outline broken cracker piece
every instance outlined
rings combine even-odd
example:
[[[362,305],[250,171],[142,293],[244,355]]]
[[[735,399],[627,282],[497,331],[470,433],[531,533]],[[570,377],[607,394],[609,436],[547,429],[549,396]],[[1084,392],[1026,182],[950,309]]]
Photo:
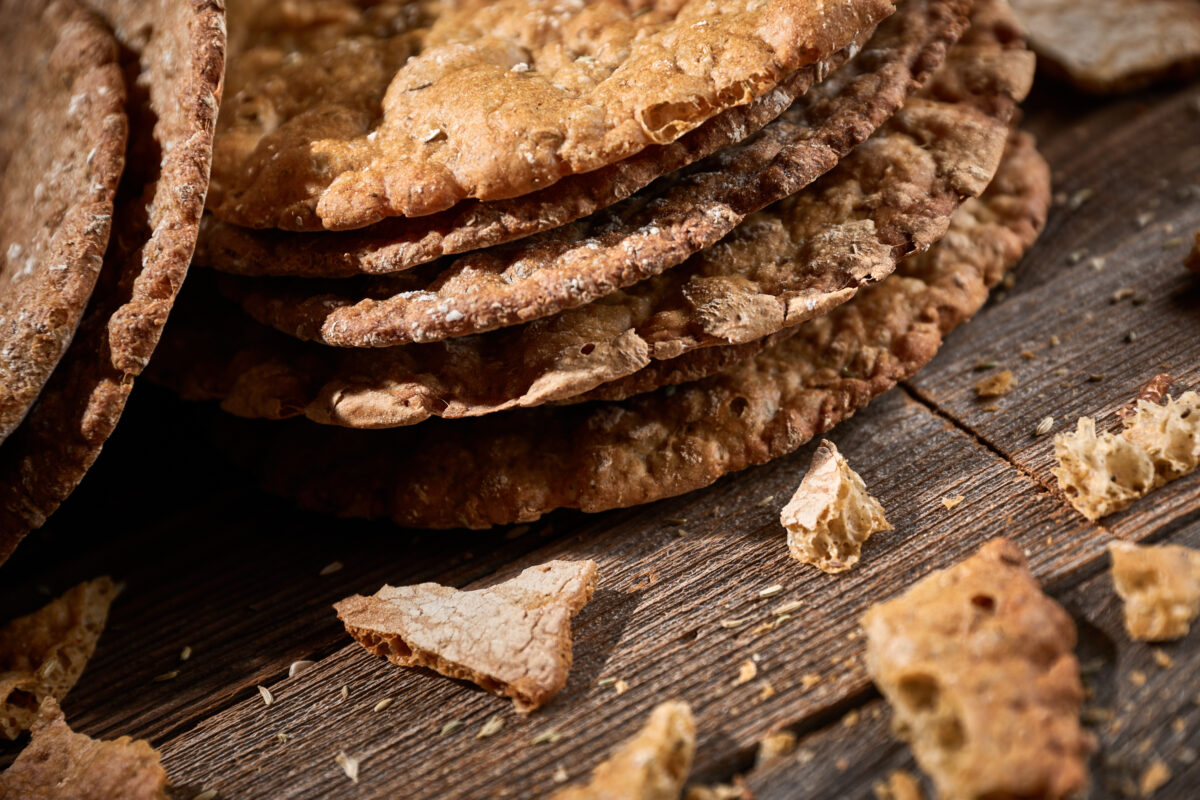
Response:
[[[780,521],[788,532],[788,547],[793,558],[832,574],[847,571],[859,561],[862,544],[874,533],[892,529],[879,502],[868,493],[861,477],[853,471],[832,442],[822,439],[815,453],[809,469],[792,498],[781,512]]]
[[[1181,638],[1187,634],[1191,623],[1200,613],[1200,552],[1180,545],[1141,546],[1118,541],[1109,546],[1114,587],[1124,603],[1125,627],[1132,639],[1144,641],[1163,641]]]
[[[595,768],[587,785],[566,787],[552,795],[551,800],[677,800],[680,796],[693,759],[695,747],[695,725],[689,705],[680,701],[669,701],[660,704],[653,709],[646,725],[611,756]]]
[[[398,587],[384,586],[372,597],[352,596],[334,605],[349,633],[373,654],[383,655],[397,665],[429,667],[449,677],[468,680],[496,694],[512,698],[518,711],[526,714],[547,702],[565,685],[572,660],[570,620],[592,598],[598,569],[593,561],[554,561],[527,569],[513,579],[485,589],[464,591],[432,583]]]
[[[875,682],[893,708],[895,732],[909,743],[917,762],[933,780],[941,797],[953,800],[1006,797],[1066,798],[1084,789],[1088,780],[1086,760],[1095,743],[1078,722],[1083,694],[1074,648],[1076,628],[1064,610],[1039,589],[1019,548],[1007,539],[994,539],[960,564],[927,576],[898,598],[871,607],[862,620],[868,639],[866,665]]]
[[[107,576],[77,585],[36,612],[10,621],[0,633],[0,736],[11,740],[33,725],[40,706],[47,697],[61,702],[78,680],[93,652],[105,624],[109,608],[117,593],[116,587]]]
[[[0,800],[153,800],[167,800],[166,787],[167,777],[160,763],[159,753],[146,742],[125,736],[109,741],[94,740],[69,728],[55,699],[48,696],[42,703],[32,729],[32,740],[7,770],[0,774]]]
[[[1176,399],[1167,397],[1164,406],[1139,397],[1136,412],[1124,420],[1124,429],[1118,434],[1107,433],[1097,434],[1095,419],[1081,416],[1075,431],[1057,435],[1054,440],[1057,466],[1053,471],[1060,487],[1077,510],[1092,521],[1125,508],[1158,487],[1194,471],[1200,463],[1200,394],[1190,390]]]

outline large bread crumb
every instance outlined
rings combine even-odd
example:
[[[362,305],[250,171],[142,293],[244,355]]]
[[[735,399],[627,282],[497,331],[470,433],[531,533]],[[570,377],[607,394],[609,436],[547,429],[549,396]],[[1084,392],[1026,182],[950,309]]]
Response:
[[[879,502],[868,493],[861,477],[853,471],[832,442],[823,439],[814,455],[809,469],[792,498],[781,512],[780,522],[787,529],[789,551],[796,560],[813,565],[830,574],[847,571],[859,561],[862,545],[874,533],[892,529]]]
[[[934,782],[942,800],[1025,797],[1049,800],[1073,796],[1088,784],[1086,757],[1095,744],[1078,722],[1083,693],[1074,649],[1076,628],[1064,610],[1041,591],[1018,548],[1008,540],[996,539],[956,566],[928,575],[899,597],[870,608],[862,621],[868,637],[866,665],[877,686],[892,706],[896,733],[909,742],[916,760]]]
[[[678,800],[691,766],[695,748],[695,727],[690,707],[682,701],[667,701],[654,708],[646,725],[607,759],[595,768],[587,785],[566,787],[552,795],[551,800]]]
[[[1200,394],[1190,391],[1175,399],[1168,397],[1164,406],[1139,398],[1136,413],[1126,419],[1121,433],[1097,433],[1095,419],[1081,416],[1075,431],[1057,435],[1054,441],[1057,466],[1053,471],[1059,485],[1075,508],[1088,519],[1095,520],[1125,508],[1154,489],[1194,471],[1200,463]]]
[[[1145,641],[1160,641],[1180,638],[1187,634],[1191,623],[1200,613],[1200,552],[1180,545],[1141,546],[1120,542],[1109,546],[1112,559],[1112,574],[1115,590],[1124,602],[1125,627],[1132,638]]]

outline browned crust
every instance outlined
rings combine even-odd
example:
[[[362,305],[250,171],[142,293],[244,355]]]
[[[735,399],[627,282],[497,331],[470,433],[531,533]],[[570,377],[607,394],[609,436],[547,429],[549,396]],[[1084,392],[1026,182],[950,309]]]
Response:
[[[597,569],[594,561],[553,561],[523,570],[517,577],[491,587],[466,592],[432,583],[398,587],[384,586],[372,596],[352,595],[334,606],[348,633],[366,649],[401,666],[430,668],[452,678],[471,681],[495,694],[512,698],[517,711],[527,714],[545,704],[565,686],[572,663],[571,619],[590,601],[596,587]]]
[[[572,174],[585,173],[675,139],[728,108],[744,105],[766,94],[799,68],[825,59],[893,11],[894,0],[773,0],[682,0],[636,4],[590,2],[573,5],[547,0],[475,0],[425,4],[330,2],[315,19],[310,9],[247,0],[238,22],[246,26],[231,60],[229,106],[218,131],[211,208],[221,220],[249,226],[305,230],[360,228],[391,216],[420,216],[444,210],[465,199],[494,200],[521,196]]]
[[[632,374],[651,363],[698,349],[753,342],[826,312],[852,297],[861,285],[886,277],[902,257],[924,249],[941,237],[960,201],[983,190],[999,165],[1012,108],[1032,80],[1032,57],[1017,44],[1009,49],[977,29],[973,45],[953,49],[931,92],[912,98],[897,115],[814,185],[750,217],[722,242],[695,255],[687,264],[595,302],[530,324],[442,342],[365,351],[343,350],[293,343],[250,322],[216,312],[210,299],[176,324],[176,338],[161,370],[190,398],[220,397],[224,408],[241,416],[277,418],[301,413],[317,422],[365,429],[411,425],[431,417],[462,418],[562,400]]]
[[[703,487],[722,475],[781,456],[844,419],[933,357],[945,333],[971,316],[985,302],[988,287],[998,281],[1036,237],[1044,221],[1050,195],[1048,169],[1027,135],[1016,135],[992,186],[980,199],[969,201],[951,223],[951,231],[934,249],[903,262],[897,274],[825,316],[804,324],[796,335],[726,373],[693,383],[641,395],[626,401],[512,411],[479,420],[437,421],[395,431],[350,431],[298,422],[227,422],[221,429],[235,452],[241,452],[269,489],[297,499],[304,506],[352,516],[387,516],[404,525],[431,527],[481,527],[534,519],[557,507],[594,511],[643,503]]]
[[[802,68],[770,92],[748,105],[729,109],[669,144],[653,145],[632,156],[590,172],[567,176],[548,187],[515,198],[484,203],[474,200],[463,201],[444,211],[421,217],[393,217],[363,229],[312,236],[275,229],[257,230],[222,222],[208,214],[202,222],[195,262],[226,272],[250,276],[285,276],[332,278],[401,271],[445,256],[502,244],[569,223],[622,200],[662,176],[682,168],[752,134],[784,112],[796,98],[863,48],[875,29],[861,32],[853,43],[813,66]]]
[[[5,0],[0,5],[0,74],[4,75],[0,103],[0,267],[0,444],[20,424],[68,347],[96,283],[111,224],[114,197],[123,166],[128,125],[124,110],[125,89],[114,36],[94,14],[72,0]]]
[[[1078,796],[1088,785],[1087,757],[1096,744],[1078,720],[1084,696],[1075,655],[1076,629],[1069,615],[1039,588],[1019,548],[1007,539],[993,539],[960,564],[929,574],[898,597],[871,607],[862,619],[867,636],[866,667],[892,707],[896,733],[909,742],[918,763],[936,784],[940,798],[1039,798],[1057,800]]]
[[[5,559],[28,530],[39,527],[80,481],[116,425],[135,378],[147,364],[190,262],[208,181],[213,128],[219,102],[225,43],[224,3],[220,0],[95,0],[94,7],[110,25],[129,55],[127,86],[138,89],[130,104],[131,132],[127,168],[118,197],[114,231],[94,297],[74,341],[33,410],[0,451],[0,560]]]
[[[629,199],[580,221],[510,244],[392,275],[337,280],[227,278],[227,288],[255,318],[294,336],[340,346],[379,347],[440,340],[531,321],[584,304],[668,269],[723,237],[752,212],[799,190],[829,169],[894,113],[940,62],[957,32],[950,23],[931,41],[905,41],[905,36],[879,38],[843,69],[806,94],[784,114],[751,137],[650,186]],[[949,0],[932,11],[962,20],[967,0]]]
[[[0,776],[0,798],[18,800],[167,800],[167,776],[161,765],[159,753],[146,742],[125,736],[111,741],[94,740],[69,728],[54,698],[47,698],[40,707],[30,742],[11,765]]]
[[[1167,78],[1192,76],[1200,67],[1200,6],[1193,0],[1012,0],[1012,4],[1029,33],[1030,42],[1050,71],[1088,92],[1103,93],[1127,91]]]

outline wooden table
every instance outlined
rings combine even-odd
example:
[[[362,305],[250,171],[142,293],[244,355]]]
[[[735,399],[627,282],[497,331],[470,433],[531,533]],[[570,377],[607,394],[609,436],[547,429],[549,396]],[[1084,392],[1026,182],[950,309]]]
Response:
[[[857,620],[867,606],[1003,534],[1024,547],[1038,576],[1076,618],[1091,696],[1087,713],[1102,745],[1092,762],[1095,798],[1130,796],[1144,767],[1161,758],[1174,775],[1155,797],[1192,798],[1200,793],[1200,632],[1162,648],[1174,665],[1123,634],[1104,547],[1115,539],[1200,544],[1200,473],[1156,492],[1124,513],[1090,524],[1063,502],[1050,475],[1053,437],[1032,435],[1038,420],[1051,414],[1059,431],[1083,414],[1110,414],[1157,371],[1175,375],[1177,390],[1200,387],[1200,277],[1181,269],[1188,241],[1200,224],[1200,83],[1100,102],[1041,85],[1027,116],[1053,166],[1058,197],[1044,236],[1016,273],[1016,283],[950,339],[936,362],[831,434],[887,510],[896,531],[871,539],[859,568],[837,579],[790,561],[777,515],[807,467],[812,447],[689,496],[595,516],[559,512],[534,525],[491,532],[417,532],[302,513],[255,490],[209,446],[205,432],[214,410],[181,403],[149,386],[139,386],[120,429],[87,481],[65,507],[3,567],[0,611],[6,617],[32,610],[77,581],[107,572],[126,583],[92,663],[63,706],[74,728],[100,738],[131,734],[156,744],[181,798],[212,787],[225,798],[527,797],[545,795],[563,775],[579,781],[664,698],[689,700],[699,723],[696,781],[726,781],[740,773],[758,798],[872,797],[871,787],[895,768],[915,769],[907,749],[887,734],[887,711],[864,672]],[[575,664],[564,692],[543,710],[521,719],[506,701],[428,672],[400,669],[366,653],[343,633],[330,605],[347,594],[429,579],[462,587],[499,580],[528,565],[559,557],[596,559],[602,571],[601,589],[575,622]],[[1020,385],[990,412],[972,391],[987,360],[1013,371]],[[800,736],[800,755],[752,771],[757,740],[780,728]],[[361,760],[360,782],[352,786],[333,758],[341,750]],[[798,600],[802,609],[773,630],[759,629],[779,606]],[[506,720],[499,734],[477,740],[476,731],[494,713]],[[738,685],[739,665],[749,658],[757,663],[757,678]],[[287,678],[289,664],[305,658],[318,663],[300,676]],[[563,735],[555,744],[532,743],[549,729]],[[255,687],[269,686],[276,700],[267,708]],[[777,582],[785,591],[763,600],[758,591]],[[966,500],[949,511],[940,501],[959,494]],[[1113,294],[1127,286],[1136,296],[1114,303]],[[371,710],[385,696],[396,700],[386,712]],[[746,617],[752,621],[732,629],[720,621]],[[440,736],[452,719],[463,726]]]

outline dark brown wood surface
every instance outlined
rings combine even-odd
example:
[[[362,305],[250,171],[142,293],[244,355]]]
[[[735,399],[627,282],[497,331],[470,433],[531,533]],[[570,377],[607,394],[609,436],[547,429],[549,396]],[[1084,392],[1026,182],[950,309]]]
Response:
[[[593,515],[557,513],[534,525],[489,532],[421,532],[305,514],[258,492],[205,441],[212,409],[183,404],[149,386],[139,386],[120,430],[77,495],[0,570],[0,615],[26,613],[79,580],[107,573],[126,583],[92,663],[63,706],[73,727],[93,736],[143,736],[159,747],[181,798],[212,788],[225,798],[535,797],[556,788],[555,773],[576,781],[641,724],[653,704],[675,696],[691,702],[698,722],[697,783],[743,779],[759,798],[866,797],[894,769],[917,771],[906,748],[887,733],[888,713],[864,671],[857,619],[869,604],[962,557],[994,535],[1010,536],[1024,547],[1038,576],[1078,621],[1092,695],[1087,716],[1102,745],[1093,760],[1094,798],[1135,796],[1141,771],[1160,758],[1173,774],[1155,797],[1200,796],[1200,631],[1161,649],[1172,662],[1124,636],[1103,550],[1114,539],[1200,544],[1200,474],[1174,483],[1115,516],[1090,524],[1067,505],[1052,483],[1052,436],[1033,436],[1038,420],[1051,415],[1060,431],[1082,414],[1111,414],[1157,371],[1175,375],[1177,389],[1200,388],[1200,278],[1181,268],[1190,236],[1200,225],[1200,83],[1101,101],[1039,86],[1027,116],[1055,170],[1057,201],[1045,234],[1016,273],[1015,283],[958,333],[925,371],[831,433],[834,440],[883,503],[896,530],[870,540],[859,568],[837,579],[798,565],[788,557],[777,515],[807,467],[813,446],[775,463],[728,477],[706,491],[640,508]],[[557,557],[594,558],[602,571],[600,590],[575,621],[575,664],[566,688],[551,704],[524,718],[507,701],[425,671],[397,669],[350,642],[329,606],[349,593],[429,579],[466,588],[495,582],[530,564]],[[1020,386],[995,402],[974,398],[982,361],[1013,371]],[[753,769],[757,741],[784,728],[800,737],[797,755]],[[340,750],[360,760],[360,782],[353,786],[333,760]],[[493,714],[503,715],[505,727],[489,739],[474,736]],[[757,678],[738,685],[738,666],[749,658],[757,663]],[[779,606],[798,601],[801,609],[768,630]],[[288,666],[301,658],[318,662],[312,670],[288,679]],[[563,735],[555,744],[533,744],[550,729]],[[764,600],[758,591],[775,583],[785,590]],[[269,708],[258,696],[260,683],[275,694]],[[1114,292],[1129,287],[1136,295],[1113,303]],[[940,500],[959,495],[965,500],[949,511]],[[385,712],[371,709],[387,696],[396,700]],[[463,726],[440,736],[452,719]]]

